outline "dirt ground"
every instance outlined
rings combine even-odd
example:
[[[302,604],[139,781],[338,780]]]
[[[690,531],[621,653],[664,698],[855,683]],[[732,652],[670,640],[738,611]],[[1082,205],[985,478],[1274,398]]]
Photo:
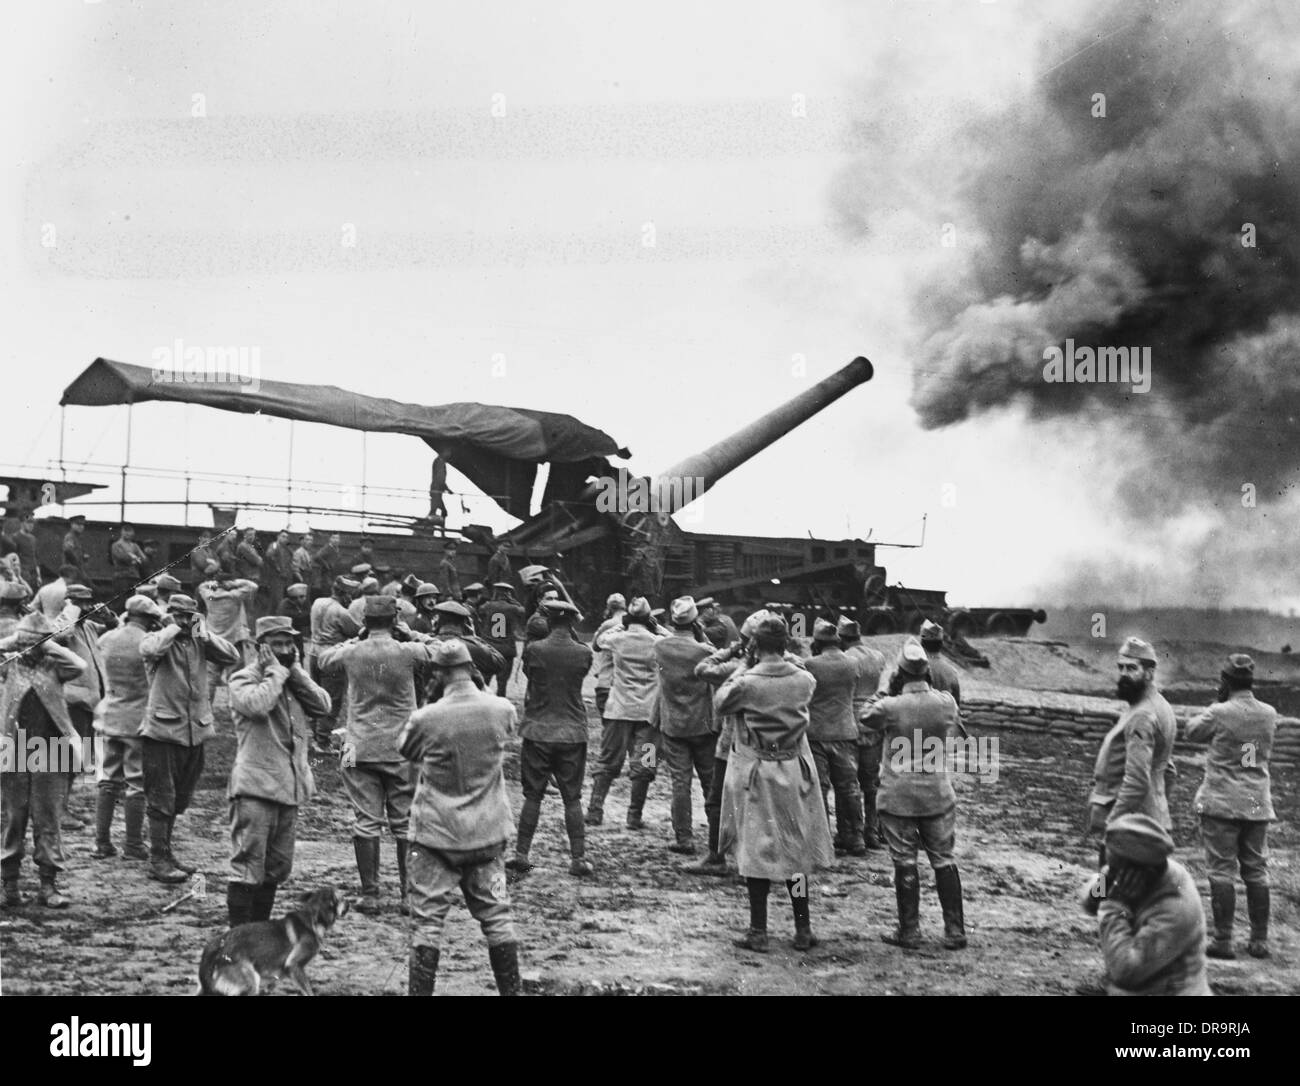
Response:
[[[607,805],[605,825],[587,831],[595,878],[570,877],[558,796],[549,795],[533,850],[534,872],[511,887],[527,988],[538,993],[937,994],[1065,994],[1100,970],[1094,923],[1077,908],[1074,897],[1095,864],[1095,848],[1081,839],[1094,750],[1089,742],[1006,732],[1000,736],[997,782],[959,779],[958,853],[971,946],[958,953],[940,948],[941,920],[931,874],[923,867],[922,950],[908,953],[880,942],[895,918],[891,865],[885,852],[840,861],[812,881],[812,917],[821,945],[807,954],[792,950],[793,924],[782,893],[771,901],[772,950],[766,956],[736,949],[730,943],[747,925],[745,890],[736,880],[681,875],[684,858],[669,852],[668,777],[662,771],[647,804],[647,829],[636,833],[623,827],[628,782],[616,781]],[[222,693],[218,702],[219,729],[195,805],[176,825],[177,852],[205,872],[208,895],[160,912],[179,892],[146,879],[141,862],[91,860],[92,828],[64,834],[69,861],[63,882],[74,906],[60,913],[31,906],[0,912],[0,989],[5,994],[189,994],[204,940],[224,926],[228,838],[224,791],[234,743]],[[1209,963],[1211,985],[1220,994],[1300,993],[1300,773],[1279,767],[1272,778],[1279,819],[1270,832],[1274,886],[1272,959]],[[383,847],[385,912],[375,919],[351,911],[340,923],[310,972],[320,994],[402,994],[406,987],[407,920],[398,914],[394,845]],[[295,872],[277,904],[277,915],[290,893],[332,882],[352,895],[358,891],[349,836],[350,814],[333,765],[317,757],[318,799],[301,813]],[[491,994],[494,990],[482,936],[462,906],[449,917],[438,984],[439,994]],[[1180,858],[1207,893],[1191,800],[1201,776],[1200,758],[1179,758],[1180,785],[1173,799]],[[70,806],[84,820],[93,817],[93,784],[80,780]],[[520,805],[516,754],[506,764],[514,810]],[[706,833],[697,785],[695,808],[700,840]],[[599,721],[590,702],[591,740],[598,741]],[[1239,904],[1238,937],[1245,940],[1244,901]],[[26,868],[24,889],[34,892],[35,874]]]

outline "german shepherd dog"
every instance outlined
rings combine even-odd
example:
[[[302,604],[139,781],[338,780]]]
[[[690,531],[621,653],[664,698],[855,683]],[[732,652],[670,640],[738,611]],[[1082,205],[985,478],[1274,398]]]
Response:
[[[297,908],[278,920],[245,923],[211,939],[203,950],[198,971],[199,995],[258,995],[264,983],[289,977],[302,994],[311,996],[314,992],[304,970],[319,950],[325,935],[347,911],[347,902],[331,886],[301,894]]]

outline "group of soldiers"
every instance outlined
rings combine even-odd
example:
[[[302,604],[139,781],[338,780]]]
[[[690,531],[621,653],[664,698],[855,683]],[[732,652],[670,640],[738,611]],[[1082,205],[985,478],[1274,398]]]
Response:
[[[532,872],[531,848],[550,784],[560,793],[573,878],[593,876],[586,831],[603,823],[611,784],[628,768],[626,826],[641,831],[646,799],[665,759],[671,780],[671,851],[691,858],[686,874],[743,878],[749,897],[749,924],[736,945],[757,953],[768,950],[767,904],[773,882],[784,884],[791,901],[797,950],[817,946],[811,920],[812,875],[835,860],[887,848],[893,864],[898,925],[884,940],[909,951],[921,946],[919,852],[924,849],[934,872],[946,950],[967,946],[961,878],[954,858],[957,801],[948,765],[926,752],[961,731],[959,672],[943,657],[944,630],[927,621],[891,661],[864,641],[854,619],[816,620],[807,645],[778,613],[760,609],[737,627],[712,601],[683,596],[657,611],[646,598],[612,594],[590,644],[574,630],[581,615],[554,574],[540,566],[514,571],[504,547],[493,554],[492,584],[439,588],[414,576],[381,581],[372,562],[356,561],[311,603],[308,582],[291,580],[275,613],[252,615],[258,583],[195,548],[204,578],[192,597],[168,574],[133,584],[120,614],[99,604],[70,563],[32,599],[20,575],[0,583],[0,725],[8,733],[76,739],[97,733],[95,859],[118,855],[111,832],[117,806],[124,806],[124,857],[147,861],[150,879],[178,884],[195,870],[173,852],[173,830],[202,776],[216,690],[226,684],[237,749],[227,788],[232,846],[226,904],[230,925],[268,917],[293,864],[298,808],[314,795],[311,748],[334,755],[349,803],[362,912],[382,913],[381,843],[385,830],[394,838],[399,910],[414,921],[407,990],[430,995],[436,982],[443,926],[458,891],[484,932],[500,993],[519,993],[518,945],[507,884]],[[1172,770],[1174,714],[1154,685],[1155,652],[1131,638],[1120,651],[1118,692],[1129,704],[1099,753],[1089,824],[1104,835],[1099,879],[1087,892],[1086,907],[1097,913],[1110,992],[1205,990],[1205,925],[1192,877],[1174,859],[1165,778]],[[1209,859],[1215,957],[1231,957],[1237,863],[1245,880],[1253,956],[1267,955],[1268,758],[1277,714],[1252,695],[1253,663],[1237,654],[1225,666],[1220,700],[1189,724],[1188,737],[1209,742],[1206,777],[1196,800]],[[60,833],[73,773],[29,769],[4,775],[3,880],[5,905],[23,905],[19,876],[27,825],[32,826],[41,905],[66,907],[56,879],[65,862]],[[516,823],[506,793],[502,757],[517,725],[523,805]],[[582,686],[591,674],[602,728],[585,809],[589,719]],[[504,694],[518,654],[526,683],[522,719]],[[692,807],[697,778],[709,835],[700,859]],[[516,575],[530,591],[525,605],[514,596]]]

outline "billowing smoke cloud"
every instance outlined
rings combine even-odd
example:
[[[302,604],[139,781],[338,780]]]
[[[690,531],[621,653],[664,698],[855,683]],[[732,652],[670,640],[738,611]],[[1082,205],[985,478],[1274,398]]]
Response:
[[[962,172],[958,183],[933,201],[962,237],[960,271],[950,262],[917,292],[918,346],[911,402],[926,429],[957,424],[991,410],[1019,407],[1042,426],[1090,424],[1116,437],[1112,478],[1126,523],[1116,525],[1116,538],[1136,533],[1161,550],[1158,562],[1078,566],[1056,587],[1070,596],[1125,595],[1136,588],[1175,603],[1215,595],[1227,604],[1244,584],[1294,568],[1292,527],[1300,532],[1300,506],[1292,493],[1300,466],[1300,18],[1290,5],[1124,0],[1087,11],[1069,31],[1045,33],[1041,74],[991,115],[961,123],[944,151]],[[1120,384],[1045,381],[1045,350],[1069,340],[1095,348],[1150,348],[1150,390],[1144,394]],[[1200,516],[1194,547],[1164,538],[1164,519],[1181,514]],[[1274,518],[1247,530],[1241,522],[1243,486]],[[1227,571],[1206,594],[1206,566]],[[1204,518],[1238,531],[1227,543]],[[851,203],[841,196],[839,212],[852,220]]]

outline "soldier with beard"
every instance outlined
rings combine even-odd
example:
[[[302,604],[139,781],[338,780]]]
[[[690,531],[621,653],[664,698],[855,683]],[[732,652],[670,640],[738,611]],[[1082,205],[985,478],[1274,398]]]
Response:
[[[1094,786],[1090,799],[1089,832],[1103,832],[1110,821],[1124,814],[1142,811],[1168,830],[1173,827],[1166,793],[1174,774],[1172,755],[1177,723],[1172,709],[1155,687],[1156,654],[1151,644],[1136,637],[1128,637],[1122,646],[1117,659],[1119,696],[1130,705],[1102,742],[1094,772]],[[1099,863],[1105,863],[1105,848],[1103,844]]]

